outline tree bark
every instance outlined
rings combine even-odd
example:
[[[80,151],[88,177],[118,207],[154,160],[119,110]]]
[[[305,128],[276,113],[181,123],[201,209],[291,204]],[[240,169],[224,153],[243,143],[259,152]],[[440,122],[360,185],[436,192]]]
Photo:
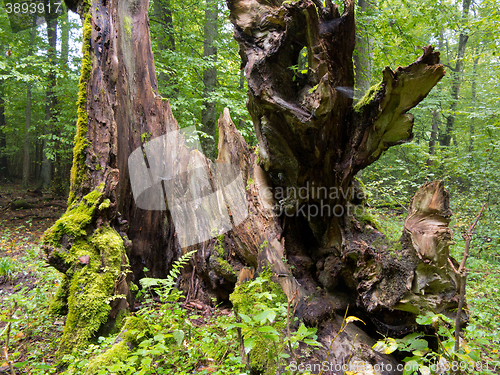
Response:
[[[415,314],[429,310],[448,313],[456,306],[457,284],[447,262],[450,237],[448,195],[441,182],[425,185],[412,201],[401,241],[391,244],[376,228],[364,211],[360,184],[353,178],[357,172],[377,160],[388,147],[411,140],[413,117],[406,112],[420,102],[445,73],[438,54],[429,45],[419,59],[410,66],[384,70],[382,80],[355,106],[343,88],[354,86],[352,57],[355,43],[354,1],[346,1],[342,16],[334,3],[304,0],[295,2],[234,0],[228,2],[249,86],[248,104],[259,142],[258,154],[251,150],[232,122],[227,108],[219,119],[219,140],[216,164],[186,145],[168,106],[158,95],[148,29],[147,1],[135,2],[133,8],[122,2],[93,0],[89,9],[83,3],[70,5],[84,16],[83,62],[79,101],[79,114],[68,212],[44,235],[44,249],[51,264],[66,274],[68,316],[60,353],[95,336],[107,321],[116,319],[119,309],[127,309],[128,280],[126,251],[135,280],[144,275],[143,267],[149,268],[148,276],[159,277],[166,275],[172,260],[192,248],[198,249],[179,286],[194,299],[227,301],[234,288],[238,273],[247,265],[260,271],[269,266],[288,298],[297,301],[296,314],[308,325],[318,326],[321,340],[327,347],[340,328],[341,316],[348,305],[369,325],[364,331],[351,324],[333,348],[332,364],[342,364],[349,360],[369,363],[394,363],[394,359],[371,351],[375,331],[398,336],[417,328]],[[224,209],[229,208],[232,231],[210,233],[209,238],[189,243],[186,233],[196,234],[204,223],[198,220],[173,228],[176,204],[164,198],[165,191],[177,174],[179,195],[187,199],[222,190],[226,202],[209,211],[215,223]],[[141,196],[133,192],[138,171],[129,167],[130,158],[142,161],[146,189]],[[151,153],[154,148],[161,150],[163,140],[172,139],[177,148],[169,157],[174,163],[165,163]],[[224,185],[223,165],[229,163],[240,171],[243,183]],[[308,52],[308,72],[299,76],[293,69],[304,46]],[[155,195],[159,208],[141,209]],[[325,348],[309,361],[326,359]],[[243,194],[234,191],[239,185],[246,187]],[[203,209],[202,202],[192,210]]]
[[[180,249],[174,239],[174,228],[166,212],[141,210],[134,202],[129,178],[128,156],[150,138],[155,138],[177,128],[168,103],[163,101],[158,93],[149,33],[148,1],[129,3],[115,0],[109,1],[91,0],[65,3],[71,10],[80,12],[83,22],[82,69],[79,87],[77,129],[67,213],[44,234],[44,247],[49,263],[65,274],[62,303],[67,304],[68,316],[59,351],[60,356],[75,347],[85,346],[89,339],[111,326],[121,316],[120,312],[130,308],[131,301],[128,286],[132,274],[127,271],[129,262],[136,279],[144,276],[144,267],[149,268],[148,277],[165,277],[173,258],[178,256]],[[85,255],[91,259],[83,265],[78,258]]]
[[[204,97],[201,124],[202,122],[203,130],[209,137],[207,138],[202,138],[202,145],[205,155],[212,160],[216,157],[216,144],[215,140],[217,120],[217,102],[211,98],[217,86],[217,69],[215,65],[217,61],[217,48],[215,44],[218,32],[218,0],[206,0],[205,5],[204,44],[204,50],[203,55],[213,65],[203,71],[203,82],[204,86],[203,97]]]

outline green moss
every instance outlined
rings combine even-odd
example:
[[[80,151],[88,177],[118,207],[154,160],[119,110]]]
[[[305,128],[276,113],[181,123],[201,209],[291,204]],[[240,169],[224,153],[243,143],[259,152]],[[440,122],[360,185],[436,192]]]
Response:
[[[115,293],[115,287],[117,280],[122,276],[121,265],[125,252],[123,241],[117,232],[109,226],[105,226],[94,231],[90,238],[76,240],[71,249],[71,256],[75,257],[87,255],[91,258],[88,264],[82,265],[75,261],[73,266],[68,272],[71,276],[68,303],[68,315],[59,351],[62,353],[71,348],[83,348],[103,324],[107,322],[109,313],[111,309],[110,303]]]
[[[316,84],[316,85],[308,90],[308,93],[311,94],[318,88],[319,84]]]
[[[152,136],[153,135],[149,132],[146,132],[141,134],[141,141],[142,143],[146,143]]]
[[[267,240],[265,240],[260,246],[260,251],[263,251],[267,246],[268,248],[269,244]]]
[[[71,170],[70,181],[71,185],[68,200],[68,206],[73,202],[77,195],[78,190],[86,179],[87,167],[85,164],[86,156],[86,150],[88,145],[87,136],[87,126],[88,122],[87,111],[87,86],[92,70],[92,62],[90,54],[91,46],[90,42],[92,29],[91,22],[91,12],[88,11],[91,3],[85,2],[85,19],[83,27],[82,60],[82,65],[80,79],[78,86],[77,115],[77,129],[74,141],[73,162]]]
[[[253,178],[249,177],[247,181],[246,189],[247,191],[251,188],[250,187],[254,182]]]
[[[70,283],[70,295],[68,299],[68,307],[69,311],[61,342],[59,349],[59,353],[64,353],[72,349],[80,349],[85,347],[90,340],[103,324],[107,322],[108,316],[111,309],[109,303],[109,299],[114,293],[115,278],[112,272],[98,272],[98,266],[92,258],[89,266],[85,266],[80,269],[75,271]]]
[[[131,36],[132,28],[132,21],[131,17],[127,16],[124,17],[124,22],[123,24],[125,32],[129,38]]]
[[[64,275],[62,275],[61,283],[53,298],[51,300],[49,305],[49,309],[52,314],[63,315],[67,314],[68,307],[69,285],[68,278]]]
[[[237,285],[234,291],[230,296],[230,301],[232,302],[234,310],[238,313],[253,316],[267,310],[281,311],[287,303],[287,298],[280,285],[270,280],[273,274],[270,268],[266,268],[255,280]],[[255,371],[266,374],[275,374],[277,370],[277,361],[273,354],[281,352],[281,348],[275,346],[284,345],[284,342],[277,343],[258,335],[255,346],[250,353],[250,365]],[[278,332],[282,332],[285,328],[285,322],[282,320],[276,320],[272,325]],[[274,349],[270,351],[270,346]]]
[[[120,310],[115,320],[115,323],[112,331],[111,334],[115,334],[121,331],[125,324],[127,319],[130,315],[130,312],[127,310]]]
[[[50,228],[44,233],[43,242],[52,246],[59,247],[62,236],[65,234],[75,239],[87,235],[86,227],[92,222],[97,205],[101,200],[104,187],[104,184],[101,184],[90,193],[83,197],[82,201],[77,204],[75,203],[69,207],[65,214]]]
[[[136,292],[140,289],[139,288],[135,283],[131,282],[130,281],[129,290],[132,292]]]
[[[121,236],[109,226],[103,226],[88,234],[97,209],[103,204],[103,196],[104,184],[101,184],[90,193],[83,197],[81,201],[70,206],[68,210],[44,235],[43,242],[61,250],[56,250],[53,255],[69,266],[66,275],[69,281],[69,286],[64,287],[64,292],[67,296],[68,315],[59,350],[59,354],[63,354],[73,348],[83,348],[103,324],[107,322],[109,313],[111,309],[110,302],[114,297],[116,281],[122,276],[121,264],[126,260],[125,250]],[[60,247],[60,243],[64,235],[68,236],[73,242],[71,247],[68,251]],[[89,256],[89,264],[83,264],[77,259],[84,256]],[[55,303],[54,308],[58,307]]]
[[[380,232],[382,232],[382,228],[377,218],[373,215],[371,213],[368,209],[364,208],[361,212],[361,213],[356,210],[354,210],[355,214],[355,218],[359,221],[372,226],[378,230]]]
[[[81,239],[75,242],[71,249],[72,256],[89,255],[90,259],[89,264],[83,265],[76,262],[68,272],[71,276],[68,303],[68,315],[61,342],[59,352],[64,353],[70,349],[85,347],[89,340],[93,338],[103,324],[107,322],[109,313],[111,309],[110,303],[113,299],[117,280],[122,276],[121,261],[125,252],[122,239],[115,230],[107,226],[96,230],[90,238],[86,240]]]
[[[130,353],[130,349],[125,341],[120,342],[115,344],[108,350],[102,354],[96,357],[88,363],[86,374],[98,374],[100,370],[105,370],[107,366],[110,366],[118,362],[124,362],[128,357]]]
[[[253,315],[258,313],[266,308],[274,307],[287,302],[287,298],[279,284],[272,281],[271,280],[273,273],[270,268],[267,268],[260,273],[259,277],[251,282],[243,283],[236,286],[230,297],[230,299],[236,312],[248,315]],[[271,300],[264,296],[260,296],[265,293],[269,293],[274,296]]]
[[[139,316],[131,316],[126,318],[121,334],[120,334],[126,342],[136,345],[140,343],[139,332],[145,337],[151,335],[151,329],[149,325],[146,320]]]
[[[111,201],[107,198],[99,205],[98,209],[101,211],[106,209],[110,207]]]
[[[143,318],[136,316],[129,316],[124,318],[124,322],[121,331],[112,347],[108,350],[91,360],[87,368],[86,374],[97,374],[108,366],[121,362],[125,362],[129,356],[132,348],[136,346],[144,339],[151,335],[149,326]]]
[[[217,236],[217,240],[214,245],[214,251],[210,258],[210,263],[213,267],[215,272],[219,275],[232,282],[236,282],[237,278],[236,272],[231,265],[226,259],[228,254],[224,247],[224,234],[222,234]]]
[[[236,282],[237,278],[236,272],[235,271],[228,261],[220,257],[216,257],[215,259],[214,270],[217,274],[222,276],[223,277],[227,280],[232,282]]]
[[[104,262],[106,267],[110,267],[119,273],[115,276],[119,275],[122,259],[125,255],[125,250],[122,238],[115,230],[108,226],[97,229],[94,233],[93,237],[91,238],[91,242],[99,253],[100,257]]]
[[[376,94],[377,93],[382,89],[382,85],[383,81],[380,81],[380,82],[372,86],[364,96],[358,102],[354,107],[355,112],[361,112],[364,106],[368,105],[374,98]]]

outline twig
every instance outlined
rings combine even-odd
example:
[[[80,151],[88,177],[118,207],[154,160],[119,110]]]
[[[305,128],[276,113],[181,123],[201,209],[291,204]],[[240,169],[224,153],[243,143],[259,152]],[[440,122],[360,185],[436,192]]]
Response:
[[[331,341],[327,354],[327,358],[326,356],[325,362],[329,362],[328,361],[331,351],[333,344],[333,343],[344,329],[346,325],[346,321],[348,309],[349,306],[347,306],[343,320],[342,324],[336,335]],[[323,375],[323,369],[324,371],[323,366],[319,374],[319,375]]]
[[[473,230],[477,224],[486,206],[486,203],[483,205],[474,222],[469,229],[467,233],[463,235],[465,242],[464,254],[460,266],[458,270],[458,275],[460,279],[460,284],[459,303],[455,320],[455,345],[454,349],[456,354],[459,350],[460,346],[460,319],[465,299],[466,285],[467,272],[465,267],[466,263],[469,253],[471,240],[472,240]]]
[[[292,298],[288,300],[287,313],[287,319],[286,323],[287,327],[288,345],[289,347],[290,353],[296,360],[296,357],[293,351],[291,343],[290,321],[290,310],[291,304],[295,298],[298,292],[298,289],[297,289],[294,294]]]

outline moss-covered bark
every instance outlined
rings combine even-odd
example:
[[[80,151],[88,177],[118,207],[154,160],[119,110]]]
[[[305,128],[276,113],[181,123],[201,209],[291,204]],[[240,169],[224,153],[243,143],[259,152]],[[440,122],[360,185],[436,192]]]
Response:
[[[96,226],[96,220],[102,216],[102,211],[108,208],[103,194],[104,183],[78,201],[74,201],[65,214],[49,229],[45,233],[43,239],[43,248],[50,264],[65,274],[64,279],[53,305],[54,309],[61,310],[67,309],[67,319],[59,349],[60,355],[74,348],[84,348],[110,318],[115,319],[120,311],[127,308],[128,289],[126,285],[128,262],[122,237],[107,223]]]

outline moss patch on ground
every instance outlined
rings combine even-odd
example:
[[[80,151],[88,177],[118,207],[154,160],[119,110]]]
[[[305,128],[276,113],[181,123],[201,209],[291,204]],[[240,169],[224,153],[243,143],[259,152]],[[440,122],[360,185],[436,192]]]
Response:
[[[125,319],[123,328],[110,349],[91,360],[87,368],[86,374],[97,374],[108,366],[117,363],[126,361],[130,354],[132,349],[140,343],[141,339],[145,339],[150,333],[150,328],[147,322],[142,318],[138,316],[130,316]]]

